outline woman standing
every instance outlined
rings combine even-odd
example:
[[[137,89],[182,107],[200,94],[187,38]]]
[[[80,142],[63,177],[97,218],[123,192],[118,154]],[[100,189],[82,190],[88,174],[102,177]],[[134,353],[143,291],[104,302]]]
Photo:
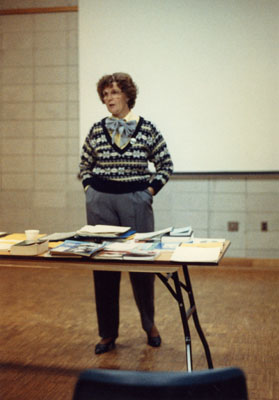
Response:
[[[94,124],[85,140],[82,150],[80,166],[80,173],[86,194],[87,223],[91,225],[99,224],[123,226],[128,226],[138,232],[149,232],[154,230],[154,219],[152,205],[153,197],[166,184],[173,169],[172,161],[165,142],[161,134],[151,122],[132,113],[137,95],[137,88],[130,76],[125,73],[116,73],[102,77],[97,84],[97,89],[100,99],[106,106],[111,115]],[[94,279],[97,316],[101,341],[95,346],[95,353],[100,354],[109,351],[115,347],[115,341],[118,336],[119,316],[119,290],[121,273],[109,271],[94,271]],[[130,273],[130,278],[136,303],[140,314],[142,327],[147,335],[147,343],[154,348],[161,345],[161,338],[154,322],[154,283],[155,275],[150,273]],[[156,171],[153,175],[148,168],[148,162],[153,162]]]

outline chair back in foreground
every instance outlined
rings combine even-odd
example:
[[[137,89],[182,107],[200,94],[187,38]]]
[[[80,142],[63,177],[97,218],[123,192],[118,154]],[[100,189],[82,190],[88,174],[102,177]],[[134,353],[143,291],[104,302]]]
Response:
[[[189,372],[156,372],[134,371],[94,369],[82,372],[76,384],[73,400],[182,400],[248,400],[246,381],[244,373],[238,368],[231,367]]]

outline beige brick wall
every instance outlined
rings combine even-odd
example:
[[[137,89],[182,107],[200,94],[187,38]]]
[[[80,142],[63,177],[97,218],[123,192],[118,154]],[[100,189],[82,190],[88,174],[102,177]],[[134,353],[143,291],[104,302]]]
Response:
[[[46,233],[75,230],[86,223],[83,189],[77,177],[79,158],[78,72],[78,13],[43,14],[0,16],[0,210],[0,231],[20,232],[28,228],[37,228]],[[227,255],[235,257],[279,258],[279,184],[278,177],[229,177],[196,177],[173,178],[167,185],[154,199],[154,206],[157,230],[170,225],[177,226],[192,225],[196,236],[226,237],[233,242]],[[7,9],[11,8],[68,6],[77,5],[77,1],[38,0],[1,0],[0,9]],[[228,232],[227,225],[229,221],[239,222],[239,232]],[[268,232],[261,232],[262,221],[268,222]]]
[[[0,151],[1,159],[0,198],[0,231],[22,231],[27,228],[36,227],[45,232],[76,230],[85,223],[84,196],[81,185],[77,178],[79,157],[78,72],[78,14],[74,12],[61,13],[10,15],[0,15],[0,86],[0,128],[1,138]],[[77,5],[77,1],[1,1],[0,9],[66,6]]]

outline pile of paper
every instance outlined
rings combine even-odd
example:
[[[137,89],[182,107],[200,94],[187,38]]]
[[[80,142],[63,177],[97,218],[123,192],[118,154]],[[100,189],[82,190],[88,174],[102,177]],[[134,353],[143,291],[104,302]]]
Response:
[[[204,262],[213,263],[217,262],[220,258],[221,253],[224,246],[225,239],[195,239],[190,243],[182,243],[178,246],[177,246],[172,255],[171,260],[178,262],[185,262],[189,263],[194,262]]]

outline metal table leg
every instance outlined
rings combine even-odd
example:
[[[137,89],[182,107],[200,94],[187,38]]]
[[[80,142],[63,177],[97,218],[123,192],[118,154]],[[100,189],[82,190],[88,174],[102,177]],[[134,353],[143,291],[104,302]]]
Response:
[[[205,353],[208,365],[208,368],[212,369],[213,368],[213,364],[211,354],[208,343],[206,339],[200,324],[195,303],[194,295],[193,292],[190,278],[187,265],[183,265],[183,272],[186,284],[186,286],[182,285],[187,292],[190,304],[191,309],[193,309],[192,316],[193,316],[194,324],[204,348]]]
[[[189,274],[187,265],[183,265],[183,272],[185,280],[185,284],[179,281],[178,271],[165,276],[160,273],[156,274],[168,289],[177,302],[179,309],[182,322],[185,340],[186,352],[186,363],[188,372],[191,372],[193,369],[192,352],[191,339],[190,331],[188,323],[188,319],[192,316],[194,321],[194,324],[204,348],[207,361],[209,368],[213,368],[213,364],[209,347],[199,322],[198,316],[193,293]],[[186,311],[185,305],[181,288],[182,288],[187,292],[190,305],[190,308]],[[174,283],[174,288],[170,285],[169,280],[171,277]]]

